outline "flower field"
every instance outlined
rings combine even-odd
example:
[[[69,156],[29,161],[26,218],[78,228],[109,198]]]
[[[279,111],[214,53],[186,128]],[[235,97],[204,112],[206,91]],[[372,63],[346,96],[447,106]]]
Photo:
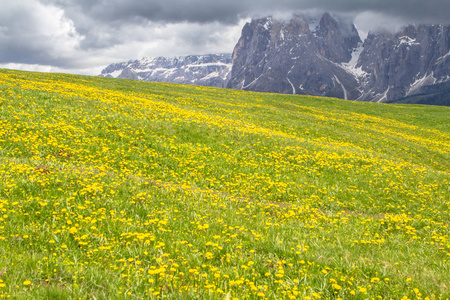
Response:
[[[315,97],[254,93],[232,90],[59,74],[47,74],[0,70],[0,298],[31,299],[387,299],[449,299],[450,293],[450,107],[385,105]]]

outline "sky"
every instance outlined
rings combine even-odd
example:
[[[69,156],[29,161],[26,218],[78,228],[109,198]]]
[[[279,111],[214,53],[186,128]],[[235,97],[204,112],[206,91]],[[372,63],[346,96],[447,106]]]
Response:
[[[253,18],[271,15],[285,17],[295,13],[318,14],[326,11],[351,18],[363,37],[370,31],[374,31],[380,28],[396,31],[406,24],[437,23],[450,23],[450,0],[444,0],[255,0],[57,0],[0,0],[0,67],[14,69],[48,72],[61,72],[91,75],[98,75],[103,68],[112,63],[155,56],[174,56],[194,54],[221,53],[231,53],[240,36],[243,25]]]

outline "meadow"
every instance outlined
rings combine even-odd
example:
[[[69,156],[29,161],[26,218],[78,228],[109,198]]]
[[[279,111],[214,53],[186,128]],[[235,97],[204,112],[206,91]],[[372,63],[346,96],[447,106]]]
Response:
[[[450,299],[450,107],[376,104],[317,97],[254,93],[242,91],[60,74],[48,74],[0,70],[0,298],[25,299],[437,299]]]

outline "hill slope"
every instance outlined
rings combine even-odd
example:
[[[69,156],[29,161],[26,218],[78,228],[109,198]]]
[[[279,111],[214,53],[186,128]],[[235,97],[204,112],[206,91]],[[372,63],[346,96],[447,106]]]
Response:
[[[334,299],[401,298],[450,297],[450,236],[449,231],[450,109],[446,107],[390,105],[356,102],[316,97],[263,94],[232,90],[59,74],[45,74],[0,70],[0,256],[0,296],[18,298],[96,298],[245,299],[314,299]]]

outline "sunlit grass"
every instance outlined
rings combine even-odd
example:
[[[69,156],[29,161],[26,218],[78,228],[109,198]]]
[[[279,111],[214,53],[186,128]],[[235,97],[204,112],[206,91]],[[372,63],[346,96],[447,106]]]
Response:
[[[121,299],[169,298],[174,299],[388,299],[447,299],[450,295],[450,240],[449,227],[450,187],[450,109],[445,107],[389,105],[355,102],[315,97],[262,94],[230,90],[57,74],[45,74],[0,70],[0,297],[64,299],[73,298]]]

